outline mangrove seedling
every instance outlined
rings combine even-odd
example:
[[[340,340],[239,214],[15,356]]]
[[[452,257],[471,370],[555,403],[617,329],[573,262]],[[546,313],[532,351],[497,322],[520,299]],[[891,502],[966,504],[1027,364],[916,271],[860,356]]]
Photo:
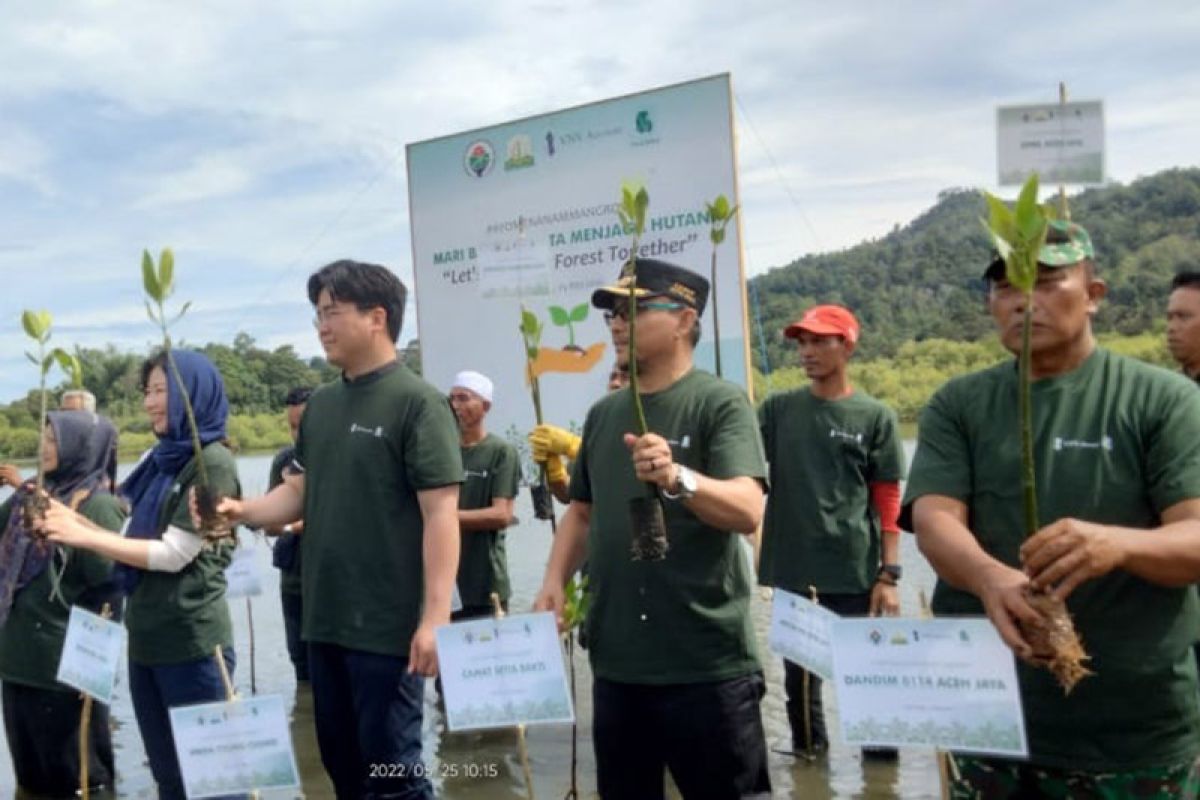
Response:
[[[1031,383],[1031,338],[1034,288],[1037,282],[1039,252],[1046,240],[1050,212],[1037,203],[1038,177],[1035,172],[1025,183],[1012,210],[998,198],[984,191],[989,217],[982,222],[1004,265],[1007,282],[1026,296],[1019,360],[1018,396],[1024,536],[1029,539],[1039,528],[1034,458]],[[1036,590],[1027,584],[1025,591],[1026,598],[1042,619],[1035,624],[1017,620],[1022,634],[1033,650],[1033,661],[1052,672],[1066,693],[1091,672],[1082,663],[1089,658],[1076,631],[1065,603],[1048,591]]]
[[[719,305],[717,301],[717,252],[719,245],[724,242],[728,225],[737,213],[739,207],[731,206],[724,194],[717,196],[713,202],[705,204],[710,223],[710,240],[713,245],[711,260],[711,303],[714,333],[715,363],[715,372],[718,377],[723,377],[722,369],[719,319]]]
[[[142,259],[143,286],[146,296],[145,305],[148,316],[160,329],[168,367],[183,405],[192,443],[198,474],[195,498],[200,517],[201,528],[209,538],[220,538],[231,534],[220,515],[216,511],[216,507],[222,498],[211,486],[202,454],[203,448],[190,396],[174,357],[169,328],[183,317],[191,306],[191,301],[185,302],[179,311],[169,319],[164,305],[174,290],[174,257],[170,248],[164,248],[156,264],[150,253],[144,249]]]
[[[623,267],[621,280],[628,288],[627,310],[628,322],[628,353],[629,389],[634,409],[636,429],[640,437],[649,432],[639,391],[637,359],[637,262],[640,239],[644,232],[649,199],[644,186],[625,183],[622,187],[622,198],[617,210],[623,228],[633,236],[628,259]],[[632,535],[631,552],[633,560],[661,560],[665,558],[668,546],[662,501],[655,484],[648,484],[645,496],[631,498],[629,502]]]
[[[551,320],[556,326],[568,328],[568,344],[562,349],[584,353],[583,349],[576,344],[574,324],[582,322],[588,317],[589,303],[582,303],[569,310],[562,307],[553,305],[548,307]]]
[[[22,510],[26,530],[33,532],[49,507],[49,498],[44,489],[45,474],[44,463],[45,442],[48,408],[48,391],[46,387],[46,379],[51,369],[56,365],[69,377],[73,386],[77,388],[82,385],[82,371],[78,358],[59,347],[48,349],[48,343],[51,337],[52,317],[48,311],[24,310],[22,314],[22,326],[26,335],[37,345],[37,355],[27,352],[26,357],[39,368],[39,398],[40,408],[38,432],[37,471],[34,491],[24,494],[22,501]]]
[[[526,363],[527,377],[537,425],[543,424],[539,377],[534,368],[539,354],[543,325],[535,314],[521,305],[521,322],[519,328],[522,338]],[[554,521],[552,496],[549,488],[545,464],[540,467],[538,481],[530,485],[530,490],[535,518]]]

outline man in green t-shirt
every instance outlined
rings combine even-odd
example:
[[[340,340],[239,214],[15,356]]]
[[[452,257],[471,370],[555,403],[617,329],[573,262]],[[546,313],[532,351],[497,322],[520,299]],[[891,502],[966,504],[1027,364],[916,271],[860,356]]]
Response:
[[[1184,797],[1187,774],[1200,749],[1200,700],[1191,648],[1200,626],[1195,584],[1200,578],[1200,394],[1181,376],[1098,348],[1090,325],[1107,288],[1096,276],[1092,243],[1081,225],[1054,220],[1039,256],[1039,274],[1028,311],[1032,316],[1032,408],[1040,531],[1026,540],[1023,535],[1017,402],[1018,378],[1014,360],[952,380],[937,392],[923,412],[904,506],[921,549],[939,575],[932,607],[940,615],[986,614],[1016,655],[1030,751],[1028,762],[960,756],[953,797]],[[1026,663],[1032,652],[1017,623],[1041,621],[1024,594],[1031,588],[1064,598],[1089,655],[1092,673],[1066,695],[1049,671]],[[987,270],[990,309],[1005,348],[1019,354],[1026,298],[1006,280],[1003,262],[996,259]]]
[[[459,425],[461,455],[464,468],[458,515],[461,538],[457,585],[463,607],[452,615],[455,620],[490,616],[494,614],[491,596],[495,594],[506,612],[511,592],[505,545],[505,530],[512,519],[514,502],[520,479],[519,457],[515,448],[499,437],[486,431],[485,418],[491,407],[494,388],[491,380],[476,371],[462,371],[456,375],[448,398]]]
[[[304,527],[303,518],[280,526],[273,526],[263,529],[266,534],[275,538],[272,555],[273,565],[280,570],[280,595],[287,650],[294,669],[297,682],[307,683],[309,679],[307,655],[307,648],[301,637],[303,603],[301,585],[300,537]],[[298,438],[301,419],[312,391],[310,387],[293,387],[285,397],[286,417],[293,442]],[[294,471],[295,448],[293,444],[280,449],[269,467],[268,492],[282,484],[286,473]]]
[[[219,507],[230,519],[261,527],[282,525],[303,517],[302,550],[303,636],[309,647],[309,666],[319,750],[339,797],[390,796],[431,799],[434,793],[423,768],[421,738],[425,676],[437,674],[435,628],[448,623],[459,545],[457,506],[463,471],[454,419],[445,397],[398,362],[395,348],[407,293],[402,283],[384,266],[338,260],[309,277],[308,296],[316,310],[316,328],[328,361],[343,369],[342,378],[313,392],[301,422],[294,463],[297,471],[266,496],[246,502],[228,501]]]
[[[770,786],[759,702],[765,689],[749,612],[751,580],[746,547],[738,534],[753,534],[761,520],[766,470],[753,410],[742,389],[692,367],[709,286],[703,277],[666,262],[638,258],[636,288],[627,277],[592,294],[592,305],[605,310],[619,364],[629,364],[629,316],[636,313],[638,390],[650,434],[637,436],[632,387],[612,392],[589,409],[570,485],[571,502],[557,533],[536,607],[562,616],[565,584],[587,557],[591,599],[586,625],[593,675],[593,734],[600,796],[613,799],[661,797],[666,768],[686,798],[769,796]],[[661,560],[634,560],[630,502],[663,497],[667,550]]]
[[[759,569],[759,583],[811,598],[842,616],[895,615],[899,610],[897,583],[901,577],[899,558],[899,482],[904,476],[903,454],[895,414],[885,405],[851,386],[847,368],[859,338],[860,326],[851,311],[838,305],[817,305],[784,330],[785,337],[796,339],[803,367],[811,383],[802,388],[768,397],[760,408],[759,417],[773,491],[767,505]],[[819,678],[785,659],[785,691],[794,752],[810,756],[829,748]],[[863,755],[879,758],[895,758],[895,749],[869,748]]]

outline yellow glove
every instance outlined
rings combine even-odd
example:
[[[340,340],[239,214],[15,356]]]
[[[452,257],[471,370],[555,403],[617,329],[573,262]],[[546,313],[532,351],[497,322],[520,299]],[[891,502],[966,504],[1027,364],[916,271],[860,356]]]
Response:
[[[561,457],[557,456],[552,456],[546,461],[547,481],[551,484],[560,484],[568,482],[569,475]]]
[[[535,427],[528,437],[531,444],[533,459],[539,463],[546,461],[551,455],[566,456],[572,460],[576,459],[581,443],[581,438],[562,428],[547,424],[543,424]]]

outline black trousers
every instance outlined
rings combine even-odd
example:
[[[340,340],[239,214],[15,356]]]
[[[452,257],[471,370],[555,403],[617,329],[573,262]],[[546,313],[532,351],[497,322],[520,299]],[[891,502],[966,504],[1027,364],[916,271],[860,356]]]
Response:
[[[665,774],[668,769],[685,800],[734,800],[771,796],[760,701],[766,690],[761,671],[727,680],[709,683],[662,685],[625,684],[595,678],[593,684],[593,734],[600,796],[606,800],[663,800]]]
[[[47,690],[4,681],[2,691],[4,725],[17,784],[28,793],[49,798],[74,798],[80,785],[79,737],[82,700],[79,692]],[[95,792],[102,786],[113,789],[115,771],[108,706],[99,702],[93,702],[89,727],[88,768],[89,784]]]
[[[792,662],[784,660],[786,707],[793,738],[793,749],[797,752],[810,752],[827,750],[829,742],[821,697],[822,679]],[[818,596],[819,603],[840,616],[867,616],[870,611],[870,592],[860,594],[827,594]]]

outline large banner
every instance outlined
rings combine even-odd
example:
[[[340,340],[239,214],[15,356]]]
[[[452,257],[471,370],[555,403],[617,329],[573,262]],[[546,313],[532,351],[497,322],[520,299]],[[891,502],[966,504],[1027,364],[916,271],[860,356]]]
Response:
[[[593,289],[616,280],[632,240],[615,213],[623,181],[641,181],[651,198],[640,255],[668,260],[710,277],[712,250],[705,204],[722,194],[737,204],[730,79],[726,74],[410,145],[407,150],[414,270],[422,366],[426,379],[447,391],[456,372],[473,368],[493,379],[496,389],[488,430],[509,439],[525,456],[526,477],[532,472],[525,435],[534,422],[519,326],[522,305],[543,323],[541,349],[533,370],[539,375],[545,421],[565,427],[580,428],[589,405],[602,394],[614,359],[610,338],[601,313],[589,305]],[[748,386],[744,288],[739,225],[735,220],[717,251],[717,296],[723,377]],[[713,305],[710,297],[697,354],[698,367],[714,371]]]

